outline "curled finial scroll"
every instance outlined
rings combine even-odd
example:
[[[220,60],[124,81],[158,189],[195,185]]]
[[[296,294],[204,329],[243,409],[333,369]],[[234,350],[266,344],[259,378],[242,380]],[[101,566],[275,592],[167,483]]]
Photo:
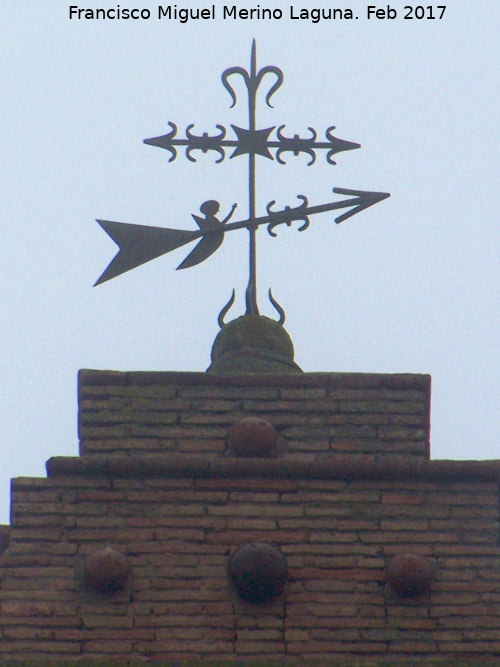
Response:
[[[237,104],[237,97],[235,92],[229,81],[229,77],[238,74],[243,78],[249,94],[250,102],[255,102],[257,91],[262,81],[266,74],[274,74],[277,78],[276,82],[272,85],[267,94],[265,100],[267,105],[272,108],[270,100],[273,95],[282,85],[284,78],[283,72],[277,66],[267,66],[263,68],[256,74],[252,71],[251,75],[242,67],[236,66],[226,69],[223,73],[221,79],[224,86],[232,98],[231,109]]]
[[[235,299],[235,291],[233,288],[231,296],[227,304],[223,307],[218,316],[218,323],[221,330],[226,324],[224,321],[226,315],[229,311],[234,303]]]
[[[231,308],[235,301],[235,290],[233,289],[230,299],[220,312],[218,316],[218,324],[221,329],[226,326],[225,317]],[[271,288],[269,288],[268,295],[270,301],[278,313],[279,317],[278,322],[282,327],[285,321],[286,317],[285,312],[283,308],[275,298],[273,297]]]
[[[275,308],[280,316],[278,322],[281,326],[283,326],[286,318],[285,312],[282,306],[273,297],[271,288],[269,288],[268,294],[270,302]]]

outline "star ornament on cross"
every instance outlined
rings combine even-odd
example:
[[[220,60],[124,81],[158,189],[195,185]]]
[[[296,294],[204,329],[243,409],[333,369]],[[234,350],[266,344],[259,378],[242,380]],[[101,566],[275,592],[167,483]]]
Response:
[[[370,192],[341,188],[332,188],[335,194],[348,196],[349,198],[310,207],[307,197],[298,194],[299,205],[274,211],[275,200],[266,205],[267,215],[256,216],[256,155],[277,161],[284,166],[283,154],[290,151],[295,157],[304,152],[310,156],[309,166],[315,162],[317,150],[326,151],[327,164],[336,165],[332,157],[340,152],[360,148],[359,144],[339,139],[332,134],[334,126],[329,127],[325,133],[326,141],[317,141],[317,132],[309,126],[310,137],[303,138],[296,134],[292,137],[284,136],[285,125],[257,130],[256,115],[257,94],[264,78],[270,75],[275,78],[265,97],[266,104],[271,108],[270,99],[283,83],[283,73],[279,68],[269,65],[257,71],[255,39],[252,45],[250,72],[241,67],[227,68],[222,75],[222,82],[232,99],[231,109],[239,102],[231,84],[232,76],[241,76],[247,89],[249,121],[247,129],[231,125],[236,138],[227,138],[227,129],[221,125],[216,126],[219,133],[212,136],[205,132],[201,135],[193,134],[193,123],[186,128],[185,138],[177,138],[177,126],[169,121],[170,131],[164,135],[144,140],[144,143],[165,149],[171,153],[169,163],[177,158],[177,147],[183,147],[187,158],[194,163],[193,151],[216,151],[218,155],[217,164],[226,159],[226,149],[232,149],[231,158],[248,155],[248,178],[249,192],[247,217],[230,223],[237,207],[236,202],[221,221],[219,213],[221,206],[218,200],[207,200],[200,205],[200,215],[191,214],[198,227],[195,231],[147,226],[99,219],[97,221],[119,247],[119,251],[94,285],[99,285],[138,266],[196,240],[197,244],[177,268],[182,269],[190,268],[208,259],[221,245],[227,232],[246,228],[249,233],[249,279],[246,291],[246,315],[259,315],[257,300],[256,233],[260,225],[266,225],[270,236],[277,236],[273,229],[282,224],[289,226],[295,221],[303,221],[298,231],[304,231],[310,224],[310,216],[340,209],[349,209],[334,220],[338,224],[359,212],[389,197],[388,193]],[[224,317],[235,300],[235,290],[219,316],[219,325],[224,327]],[[280,316],[280,323],[284,323],[284,311],[269,291],[269,297]]]

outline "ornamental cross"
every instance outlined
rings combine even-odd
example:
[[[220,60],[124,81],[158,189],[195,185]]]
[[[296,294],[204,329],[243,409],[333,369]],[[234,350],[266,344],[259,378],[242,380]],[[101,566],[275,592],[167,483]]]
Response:
[[[256,155],[285,164],[282,155],[290,151],[295,157],[304,152],[310,156],[309,166],[315,162],[317,150],[326,150],[326,162],[335,166],[333,156],[343,151],[360,148],[359,144],[339,139],[332,134],[334,126],[329,127],[325,133],[326,141],[317,141],[317,132],[309,126],[310,137],[303,138],[296,134],[292,137],[284,135],[285,125],[257,130],[256,113],[257,93],[265,77],[270,74],[274,79],[266,94],[265,102],[271,108],[270,99],[283,83],[284,74],[277,66],[267,66],[257,71],[255,39],[252,44],[250,72],[241,67],[230,67],[222,73],[222,83],[232,99],[231,109],[237,104],[237,97],[230,81],[233,76],[241,76],[247,89],[249,118],[248,129],[231,125],[235,138],[226,138],[227,130],[223,125],[216,125],[219,134],[211,136],[205,131],[201,136],[193,133],[194,123],[186,127],[185,138],[177,138],[177,126],[169,121],[170,130],[167,134],[144,140],[144,143],[165,149],[171,153],[169,163],[177,158],[177,147],[184,147],[187,159],[194,162],[193,151],[216,151],[219,156],[215,163],[221,163],[226,157],[226,149],[234,149],[229,158],[248,155],[248,218],[229,223],[237,207],[235,203],[223,220],[217,218],[221,204],[215,200],[206,201],[200,205],[200,215],[191,214],[200,229],[194,231],[155,227],[105,220],[96,220],[119,247],[119,251],[94,285],[100,284],[147,262],[195,240],[201,239],[177,268],[186,269],[204,261],[220,247],[227,232],[244,228],[249,231],[249,280],[246,292],[246,315],[259,315],[257,300],[256,233],[259,225],[267,225],[269,235],[277,237],[274,228],[281,224],[289,226],[295,221],[302,221],[298,231],[304,231],[310,224],[310,217],[318,213],[345,208],[350,209],[334,219],[337,224],[390,196],[388,193],[377,193],[333,187],[334,194],[346,195],[351,198],[310,207],[306,195],[296,196],[302,202],[296,207],[285,206],[283,210],[273,210],[275,199],[266,205],[267,215],[256,216]],[[230,299],[219,315],[219,325],[224,327],[224,317],[234,303],[235,293],[234,288]],[[269,291],[269,299],[280,315],[280,324],[284,323],[284,311]],[[275,130],[275,138],[270,137]]]

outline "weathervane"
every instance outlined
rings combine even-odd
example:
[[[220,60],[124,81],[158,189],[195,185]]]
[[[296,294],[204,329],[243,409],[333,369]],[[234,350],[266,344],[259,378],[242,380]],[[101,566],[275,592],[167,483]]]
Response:
[[[246,292],[246,315],[258,315],[256,265],[256,231],[260,225],[267,225],[269,234],[275,237],[274,228],[282,223],[290,227],[293,221],[303,221],[298,231],[304,231],[310,224],[310,215],[343,208],[351,209],[334,219],[337,224],[390,196],[388,193],[377,193],[338,188],[332,188],[335,194],[352,196],[352,198],[310,207],[305,195],[296,196],[303,203],[293,208],[287,205],[283,210],[273,211],[276,200],[272,201],[266,206],[267,215],[256,216],[256,155],[285,164],[282,154],[290,151],[297,157],[302,151],[310,156],[309,166],[316,161],[316,150],[327,150],[326,161],[334,166],[333,156],[339,152],[360,148],[359,144],[339,139],[333,136],[334,126],[329,127],[325,134],[327,141],[316,141],[317,133],[310,126],[311,138],[302,138],[296,134],[292,137],[284,136],[285,125],[278,126],[275,140],[269,138],[276,126],[257,130],[256,115],[257,92],[266,74],[274,75],[275,79],[265,98],[266,104],[271,108],[270,99],[283,83],[284,74],[277,66],[267,66],[257,71],[255,39],[252,44],[250,73],[241,67],[230,67],[222,73],[222,82],[232,99],[231,109],[237,104],[237,97],[230,82],[232,76],[239,75],[243,78],[248,94],[249,125],[247,129],[231,125],[237,138],[226,139],[227,129],[221,125],[215,125],[220,134],[211,137],[206,131],[200,136],[193,133],[193,123],[186,128],[186,138],[176,138],[177,126],[169,121],[170,130],[167,134],[149,139],[144,139],[144,143],[166,149],[171,152],[170,163],[177,158],[176,146],[185,147],[186,158],[195,163],[192,151],[199,150],[205,153],[213,150],[219,154],[216,164],[221,162],[226,158],[225,148],[234,149],[230,158],[248,154],[249,166],[249,209],[247,219],[229,222],[236,208],[236,203],[222,221],[217,216],[221,206],[217,200],[205,201],[200,207],[201,215],[191,214],[200,229],[193,231],[154,227],[104,220],[96,220],[119,247],[119,251],[94,285],[100,284],[194,240],[201,239],[191,252],[177,268],[184,269],[197,265],[212,255],[221,245],[228,231],[245,228],[249,230],[249,280]],[[235,293],[234,288],[230,299],[219,315],[219,326],[224,327],[224,317],[234,303]],[[284,323],[285,313],[269,291],[269,299],[280,315],[280,324]]]

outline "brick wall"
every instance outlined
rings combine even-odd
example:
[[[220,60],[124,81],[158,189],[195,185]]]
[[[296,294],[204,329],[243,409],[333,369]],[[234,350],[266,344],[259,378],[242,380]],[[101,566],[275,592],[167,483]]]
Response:
[[[86,371],[80,375],[80,410],[81,456],[49,459],[47,479],[23,478],[13,479],[11,541],[0,562],[0,665],[5,658],[102,659],[147,661],[277,659],[303,660],[370,659],[404,662],[420,657],[423,665],[434,657],[500,660],[500,581],[499,502],[500,462],[445,462],[428,460],[428,377],[315,374],[296,377],[221,377],[198,374],[115,374]],[[288,579],[283,594],[259,607],[240,599],[228,581],[228,560],[238,547],[251,541],[277,545],[288,561]],[[226,445],[228,428],[244,414],[264,416],[277,427],[284,446],[276,458],[234,458]],[[401,600],[387,582],[387,567],[394,555],[408,552],[425,556],[436,568],[429,593]],[[90,590],[84,579],[85,557],[108,545],[128,556],[132,574],[122,590],[107,594]],[[372,435],[364,437],[364,431],[336,431],[365,425]],[[164,423],[161,415],[170,413],[176,418]]]

